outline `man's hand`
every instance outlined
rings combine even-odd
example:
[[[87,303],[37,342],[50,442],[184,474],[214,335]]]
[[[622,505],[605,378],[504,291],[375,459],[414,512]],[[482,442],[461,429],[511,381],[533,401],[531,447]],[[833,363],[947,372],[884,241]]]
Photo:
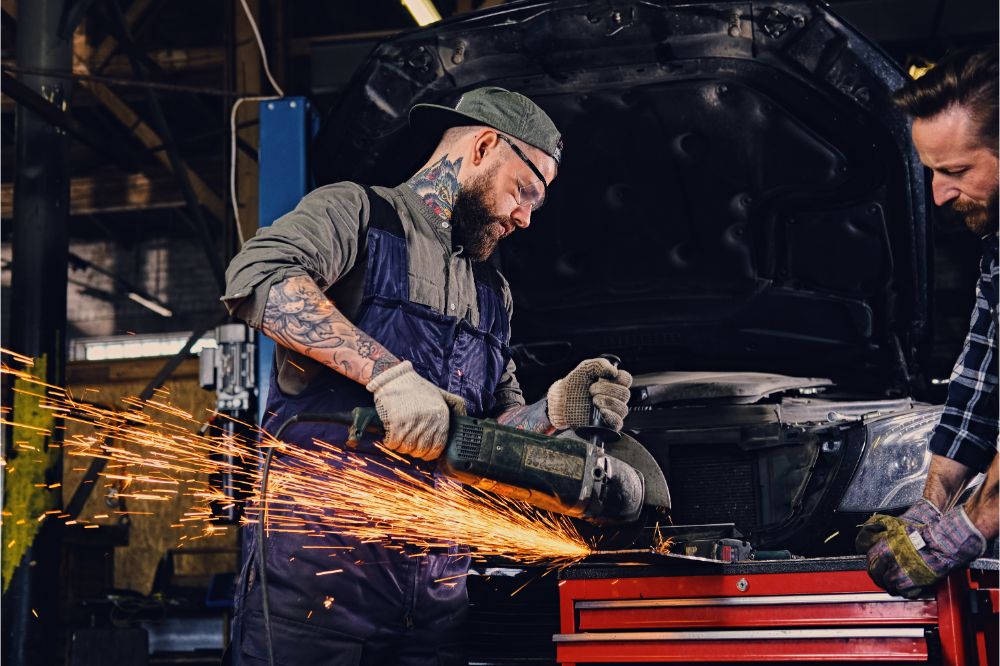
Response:
[[[873,566],[886,559],[892,557],[887,540],[889,534],[894,532],[897,526],[901,526],[904,531],[916,531],[919,527],[927,525],[941,516],[941,512],[935,505],[925,498],[921,498],[897,518],[881,514],[875,514],[862,526],[856,538],[855,545],[857,554],[868,554],[869,571],[870,575]],[[877,580],[872,576],[874,581],[881,586],[885,587],[881,579]]]
[[[420,376],[409,361],[405,361],[383,372],[370,381],[365,387],[374,394],[376,410],[385,428],[384,445],[391,450],[425,460],[434,460],[441,455],[447,443],[451,413],[465,414],[465,405],[463,399],[444,391]]]
[[[967,564],[984,553],[986,546],[986,540],[967,515],[963,507],[958,507],[942,515],[929,501],[922,499],[899,518],[877,514],[866,522],[855,541],[859,552],[867,553],[867,569],[873,581],[894,595],[914,598],[958,567]]]
[[[614,367],[607,359],[590,359],[582,362],[565,377],[554,383],[547,392],[547,409],[549,420],[557,429],[576,428],[590,424],[591,407],[595,405],[599,408],[604,422],[615,430],[620,430],[628,410],[627,406],[632,378],[628,372]]]

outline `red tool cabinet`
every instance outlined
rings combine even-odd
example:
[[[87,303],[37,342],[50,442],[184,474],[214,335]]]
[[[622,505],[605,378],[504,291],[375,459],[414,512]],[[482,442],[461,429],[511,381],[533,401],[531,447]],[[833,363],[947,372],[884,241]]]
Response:
[[[562,571],[559,584],[561,632],[554,637],[558,661],[565,666],[581,664],[709,662],[756,663],[816,662],[925,663],[955,666],[998,664],[998,607],[997,560],[980,560],[944,581],[930,597],[913,600],[890,596],[870,581],[861,556],[693,566],[663,565],[582,564]]]

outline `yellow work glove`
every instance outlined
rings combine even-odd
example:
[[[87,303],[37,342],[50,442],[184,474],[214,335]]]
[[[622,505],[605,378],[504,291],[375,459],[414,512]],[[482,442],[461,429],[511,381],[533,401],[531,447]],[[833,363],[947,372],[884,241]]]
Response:
[[[379,374],[365,386],[374,395],[375,407],[385,429],[383,444],[390,450],[426,460],[434,460],[442,454],[447,443],[451,413],[465,414],[465,404],[462,398],[442,390],[419,375],[409,361],[405,361]]]
[[[987,542],[960,506],[942,515],[927,501],[925,506],[915,506],[900,518],[877,513],[864,524],[856,540],[858,552],[866,554],[868,572],[874,582],[894,595],[915,598],[959,566],[963,566],[983,554]]]

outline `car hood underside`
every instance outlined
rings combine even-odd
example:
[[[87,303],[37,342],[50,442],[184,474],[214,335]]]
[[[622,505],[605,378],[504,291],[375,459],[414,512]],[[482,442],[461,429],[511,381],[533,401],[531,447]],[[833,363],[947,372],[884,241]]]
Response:
[[[482,85],[499,85],[528,94],[550,114],[565,135],[564,161],[544,208],[533,216],[532,226],[504,242],[498,259],[515,295],[514,337],[525,380],[545,382],[581,357],[614,350],[636,371],[723,369],[822,376],[884,390],[905,391],[927,328],[924,174],[911,148],[905,119],[893,107],[888,96],[904,79],[888,58],[818,3],[527,3],[454,19],[392,39],[376,49],[340,105],[330,115],[318,140],[316,171],[321,182],[348,179],[393,185],[406,179],[427,156],[426,138],[410,134],[406,111],[415,102],[454,103],[464,91]]]

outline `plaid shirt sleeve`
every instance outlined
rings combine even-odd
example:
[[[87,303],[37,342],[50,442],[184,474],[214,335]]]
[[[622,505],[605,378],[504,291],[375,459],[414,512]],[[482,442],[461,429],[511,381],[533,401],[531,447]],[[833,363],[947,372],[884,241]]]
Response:
[[[972,314],[970,327],[964,346],[951,375],[947,398],[941,419],[932,436],[929,446],[932,453],[946,457],[981,472],[985,471],[996,454],[998,433],[997,309],[998,305],[998,234],[991,234],[985,241],[985,249],[981,265],[981,274],[976,291],[976,304]]]

